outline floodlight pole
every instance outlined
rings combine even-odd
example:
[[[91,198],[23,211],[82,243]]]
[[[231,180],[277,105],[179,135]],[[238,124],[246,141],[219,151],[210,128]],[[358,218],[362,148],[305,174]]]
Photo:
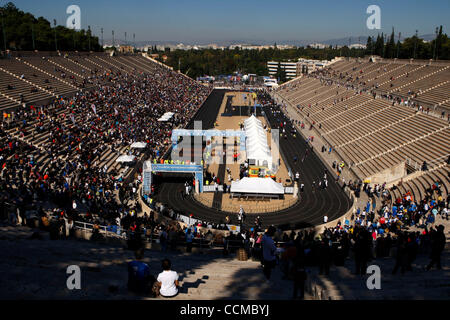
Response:
[[[436,60],[437,60],[437,49],[438,33],[438,27],[436,27],[436,37],[434,47],[433,59]]]
[[[90,53],[91,50],[90,39],[91,33],[90,26],[88,26],[88,47]]]
[[[3,35],[4,48],[5,54],[6,55],[7,46],[6,37],[6,31],[4,25],[4,13],[2,9],[1,15],[1,19]]]
[[[55,51],[58,51],[57,46],[57,41],[56,26],[56,19],[54,19],[54,29],[55,33],[54,31],[55,37]]]
[[[33,52],[35,49],[35,44],[34,29],[34,25],[32,22],[31,26],[32,34],[32,38]]]
[[[414,50],[413,59],[417,58],[416,57],[417,42],[418,40],[418,30],[416,30],[415,39],[415,43]]]

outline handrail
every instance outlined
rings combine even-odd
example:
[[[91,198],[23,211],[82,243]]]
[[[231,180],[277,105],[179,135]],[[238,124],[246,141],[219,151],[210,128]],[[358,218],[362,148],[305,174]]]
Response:
[[[115,238],[121,238],[126,239],[126,233],[122,227],[118,226],[116,232],[110,231],[107,226],[99,226],[98,228],[99,232],[104,234],[107,236],[114,237],[112,236],[113,234]],[[96,226],[94,224],[80,221],[74,221],[74,228],[79,229],[85,231],[89,231],[93,232],[95,230],[94,226]]]

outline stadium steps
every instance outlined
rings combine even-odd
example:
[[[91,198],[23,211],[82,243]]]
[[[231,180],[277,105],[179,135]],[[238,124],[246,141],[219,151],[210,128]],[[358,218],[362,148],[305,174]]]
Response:
[[[101,60],[104,63],[102,64],[98,62],[100,61],[94,61],[97,60],[95,59],[100,60],[99,57],[92,57],[88,58],[83,59],[87,61],[87,62],[97,66],[103,70],[118,70],[122,71],[121,69],[116,66],[110,64]]]
[[[84,76],[69,68],[58,63],[57,62],[50,59],[47,60],[47,61],[60,68],[77,76],[79,77],[77,78],[83,79],[84,77]],[[87,70],[87,67],[86,68]]]
[[[84,58],[84,62],[85,62],[89,63],[98,68],[100,68],[100,70],[104,70],[105,68],[105,67],[90,59],[86,57]],[[87,65],[86,68],[88,68]]]
[[[401,64],[400,65],[391,63],[381,68],[378,70],[382,69],[382,72],[377,74],[375,77],[370,79],[366,81],[368,83],[376,81],[379,81],[385,77],[389,77],[391,74],[392,73],[405,66]],[[386,72],[385,70],[386,68]]]
[[[450,82],[450,80],[446,80],[448,81],[444,81],[437,84],[420,92],[421,93],[417,95],[419,96],[422,95],[432,90],[440,87]]]
[[[355,139],[349,140],[343,144],[336,146],[336,148],[338,148],[342,147],[351,143],[362,139],[369,136],[373,135],[373,134],[386,129],[394,126],[408,119],[416,116],[416,114],[412,114],[404,118],[400,117],[398,120],[390,122],[386,122],[389,124],[382,126],[378,126],[378,128],[374,130],[368,132]]]
[[[98,243],[82,240],[49,240],[46,233],[42,233],[43,240],[30,240],[33,230],[26,227],[16,227],[1,225],[0,230],[0,271],[2,272],[0,298],[9,300],[14,299],[71,299],[110,299],[117,300],[154,299],[135,295],[127,291],[127,262],[134,260],[133,251],[125,250],[121,244],[105,243]],[[265,283],[260,263],[251,260],[238,261],[232,253],[228,257],[222,256],[221,251],[214,253],[185,253],[183,248],[182,251],[162,253],[154,249],[145,251],[144,261],[149,264],[152,274],[156,276],[161,270],[161,260],[167,257],[172,261],[173,269],[178,272],[181,288],[176,300],[223,299],[290,299],[292,292],[292,280],[281,280],[281,273],[278,267],[273,272],[271,284]],[[69,265],[78,265],[81,270],[81,290],[68,290],[66,286],[67,277],[66,270]]]
[[[83,69],[87,69],[88,71],[92,71],[91,69],[86,66],[82,64],[81,64],[73,59],[68,57],[66,59],[72,63]]]
[[[20,102],[20,94],[23,94],[24,102],[37,101],[35,100],[46,99],[51,98],[53,94],[51,92],[38,90],[38,92],[30,92],[31,89],[36,88],[40,89],[39,87],[32,83],[24,79],[22,79],[14,74],[4,69],[0,65],[0,86],[5,89],[8,83],[14,86],[14,89],[6,91],[9,97],[16,100]]]
[[[421,80],[432,77],[434,75],[450,68],[450,66],[446,66],[441,69],[435,71],[423,76],[416,79],[401,86],[395,89],[396,90],[400,90],[406,87],[410,86],[415,83]]]
[[[69,82],[63,79],[61,79],[55,76],[55,75],[32,64],[27,61],[21,59],[16,57],[16,61],[17,60],[29,66],[30,67],[39,71],[42,73],[46,74],[52,78],[53,79],[57,80],[74,89],[75,90],[79,90],[78,88]],[[58,93],[61,94],[72,92],[74,90],[67,89],[65,90],[69,90],[66,92],[62,91]]]
[[[12,107],[16,107],[16,106],[20,105],[20,101],[8,95],[1,92],[0,93],[0,110],[5,110]]]
[[[114,62],[106,61],[109,59],[104,59],[98,56],[96,57],[99,61],[100,60],[108,65],[109,65],[119,70],[126,72],[134,72],[133,68],[120,62],[118,63],[122,65],[120,67],[116,66],[118,65],[113,63],[117,61],[112,61]],[[126,70],[128,69],[132,69],[130,70]],[[125,69],[126,66],[127,69]],[[109,60],[111,60],[110,58]]]
[[[25,82],[32,86],[33,86],[50,95],[56,97],[56,96],[57,95],[52,92],[26,79],[22,79],[17,75],[1,67],[0,66],[0,70],[14,77],[15,78]]]
[[[397,145],[396,147],[392,148],[381,153],[373,156],[369,159],[356,163],[356,165],[361,165],[368,161],[381,157],[389,153],[418,141],[422,139],[426,138],[432,135],[443,131],[450,127],[450,126],[447,126],[436,130],[434,130],[424,135],[417,137],[414,139],[401,145]]]
[[[316,270],[310,273],[314,298],[324,300],[387,300],[410,299],[427,299],[448,300],[450,296],[450,285],[441,280],[450,277],[450,256],[447,249],[443,254],[442,259],[443,269],[439,271],[435,269],[428,271],[424,271],[425,266],[430,262],[428,255],[420,254],[412,266],[413,270],[402,275],[399,270],[396,275],[391,274],[395,263],[395,258],[382,258],[371,261],[368,265],[379,265],[381,273],[380,282],[381,290],[368,290],[367,285],[368,275],[360,276],[352,274],[354,268],[353,261],[347,259],[343,267],[332,266],[329,276],[319,275]]]
[[[340,129],[342,129],[353,124],[354,123],[365,119],[369,117],[377,114],[391,107],[390,105],[385,105],[387,106],[382,109],[380,109],[361,118],[356,118],[353,120],[349,122],[331,130],[323,133],[324,135],[328,135]],[[352,109],[355,109],[364,106],[372,101],[368,100],[356,105],[353,107],[346,110],[351,112]],[[338,114],[334,116],[338,116],[340,114]],[[329,118],[325,120],[329,120],[331,118]]]

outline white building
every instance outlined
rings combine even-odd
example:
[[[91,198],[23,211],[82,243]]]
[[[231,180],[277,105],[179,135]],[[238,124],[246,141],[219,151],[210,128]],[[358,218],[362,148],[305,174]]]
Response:
[[[353,44],[348,47],[351,49],[365,49],[367,48],[366,45],[360,44]]]
[[[284,62],[268,61],[267,64],[270,76],[276,77],[277,72],[279,67],[283,70],[285,71],[287,80],[288,79],[292,79],[298,76],[299,75],[297,66],[297,62]]]
[[[311,48],[318,49],[324,49],[330,46],[328,45],[327,45],[319,43],[314,43],[307,45]]]

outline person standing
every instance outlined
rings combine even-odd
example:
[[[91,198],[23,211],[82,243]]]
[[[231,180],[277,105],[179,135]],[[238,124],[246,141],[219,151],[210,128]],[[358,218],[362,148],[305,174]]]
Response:
[[[165,252],[167,251],[168,235],[164,226],[161,227],[160,236],[160,240],[161,252]]]
[[[275,232],[275,227],[270,226],[267,231],[262,238],[261,242],[262,246],[263,260],[263,272],[268,282],[270,279],[272,270],[276,265],[276,247],[274,242],[272,238]]]
[[[238,215],[238,219],[239,223],[241,229],[242,229],[242,225],[244,222],[245,217],[245,213],[243,208],[241,204],[239,211]]]
[[[293,257],[293,262],[291,270],[291,274],[294,282],[293,287],[293,299],[297,299],[298,291],[300,291],[300,299],[302,300],[304,299],[305,283],[307,276],[305,265],[305,261],[304,248],[299,242],[296,246],[296,254],[294,258]]]
[[[192,233],[190,228],[188,228],[186,234],[186,252],[188,252],[188,253],[192,252],[192,244],[194,237]]]
[[[426,270],[428,271],[432,268],[435,263],[438,270],[442,269],[441,268],[441,254],[445,247],[446,239],[444,232],[444,227],[445,226],[441,225],[437,227],[437,231],[434,231],[431,235],[431,260],[429,264],[427,265]]]

